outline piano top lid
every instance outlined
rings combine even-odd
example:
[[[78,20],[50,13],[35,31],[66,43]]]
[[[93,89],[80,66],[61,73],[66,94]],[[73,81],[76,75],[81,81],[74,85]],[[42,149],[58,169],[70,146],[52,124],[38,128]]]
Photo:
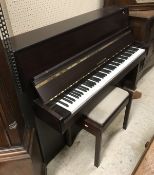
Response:
[[[43,27],[32,31],[15,36],[11,38],[12,47],[15,52],[33,45],[56,36],[60,34],[66,33],[67,31],[74,30],[80,27],[94,22],[95,21],[101,19],[99,18],[104,18],[108,17],[113,14],[127,9],[126,7],[108,7],[104,8],[89,12],[72,18]]]

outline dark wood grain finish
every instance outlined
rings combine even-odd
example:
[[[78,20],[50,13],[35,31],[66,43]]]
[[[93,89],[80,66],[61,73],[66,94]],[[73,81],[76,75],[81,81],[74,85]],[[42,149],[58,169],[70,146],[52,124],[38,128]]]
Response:
[[[25,127],[17,96],[16,90],[14,85],[14,81],[12,75],[12,73],[9,66],[7,57],[5,53],[5,49],[3,47],[1,40],[0,41],[0,174],[5,175],[11,174],[15,175],[19,175],[23,174],[27,175],[40,175],[43,173],[42,168],[43,166],[39,147],[38,142],[36,138],[35,133],[33,129],[29,129],[25,130]]]
[[[13,175],[22,175],[20,174],[29,175],[44,175],[45,173],[45,171],[44,166],[43,166],[38,143],[34,130],[35,129],[26,129],[25,132],[23,140],[24,140],[23,144],[24,145],[1,150],[0,151],[0,174],[5,175],[7,175],[11,173]]]
[[[136,41],[137,41],[142,44],[141,45],[147,49],[147,54],[143,67],[142,72],[144,73],[150,68],[154,65],[154,56],[153,58],[154,50],[154,10],[149,10],[151,11],[131,11],[130,13],[131,25],[133,32],[134,37]]]
[[[130,11],[131,24],[133,31],[134,36],[136,41],[137,41],[141,42],[144,46],[148,46],[150,43],[152,39],[153,41],[154,37],[154,10],[152,11],[148,11],[136,12],[132,12]]]
[[[10,175],[10,171],[12,175],[32,175],[34,174],[33,169],[31,165],[31,160],[29,159],[25,159],[20,160],[15,160],[7,162],[0,163],[0,174],[5,175]]]
[[[0,147],[7,147],[11,146],[8,136],[4,127],[4,124],[3,124],[1,115],[2,111],[0,111]]]
[[[104,3],[105,1],[104,5],[107,6],[114,6],[112,5],[119,6],[129,6],[129,10],[135,11],[150,10],[154,10],[154,4],[153,2],[137,3],[137,1],[135,0],[105,0]]]
[[[13,80],[10,69],[8,65],[7,59],[1,40],[0,41],[0,105],[1,117],[3,121],[5,129],[6,129],[10,140],[11,145],[20,145],[21,143],[23,132],[24,125],[23,122],[22,116],[20,110],[16,92],[15,91],[15,87],[13,81]],[[9,125],[13,123],[14,122],[18,123],[17,124],[17,128],[13,129],[9,129]]]

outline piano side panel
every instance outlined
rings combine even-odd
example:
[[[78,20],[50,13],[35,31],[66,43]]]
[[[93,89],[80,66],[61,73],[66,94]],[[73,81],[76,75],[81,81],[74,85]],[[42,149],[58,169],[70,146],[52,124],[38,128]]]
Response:
[[[36,126],[38,134],[40,145],[44,162],[47,165],[48,162],[52,160],[51,159],[55,157],[65,145],[65,136],[58,132],[54,129],[47,123],[43,121],[42,121],[38,118],[36,118]]]

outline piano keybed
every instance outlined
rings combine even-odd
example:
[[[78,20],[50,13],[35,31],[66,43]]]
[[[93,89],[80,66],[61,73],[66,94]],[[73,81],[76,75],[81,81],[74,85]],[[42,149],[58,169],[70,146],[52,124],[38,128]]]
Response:
[[[59,98],[59,100],[55,103],[59,106],[67,110],[73,114],[87,101],[93,96],[110,82],[115,77],[123,71],[124,71],[127,66],[128,66],[134,61],[142,54],[143,54],[145,50],[134,46],[130,46],[124,51],[119,54],[113,58],[111,62],[107,62],[109,63],[104,66],[100,67],[99,68],[96,72],[95,70],[91,76],[90,76],[83,82],[69,92],[68,92]]]

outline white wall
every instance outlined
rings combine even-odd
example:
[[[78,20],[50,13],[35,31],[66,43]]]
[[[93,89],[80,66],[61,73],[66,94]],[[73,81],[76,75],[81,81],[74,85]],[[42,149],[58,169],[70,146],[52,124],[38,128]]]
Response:
[[[13,33],[10,21],[8,13],[6,6],[6,4],[4,0],[0,0],[0,3],[2,7],[5,18],[6,24],[7,24],[7,28],[8,28],[10,36],[14,35],[13,34]],[[1,37],[1,33],[0,31],[0,35]]]
[[[16,35],[44,26],[69,18],[100,8],[103,6],[103,0],[5,0],[6,5],[6,7],[4,3],[3,8],[6,8],[7,6],[8,15],[5,16],[10,19],[13,32],[14,35]],[[0,0],[0,1],[4,1],[4,0]]]

